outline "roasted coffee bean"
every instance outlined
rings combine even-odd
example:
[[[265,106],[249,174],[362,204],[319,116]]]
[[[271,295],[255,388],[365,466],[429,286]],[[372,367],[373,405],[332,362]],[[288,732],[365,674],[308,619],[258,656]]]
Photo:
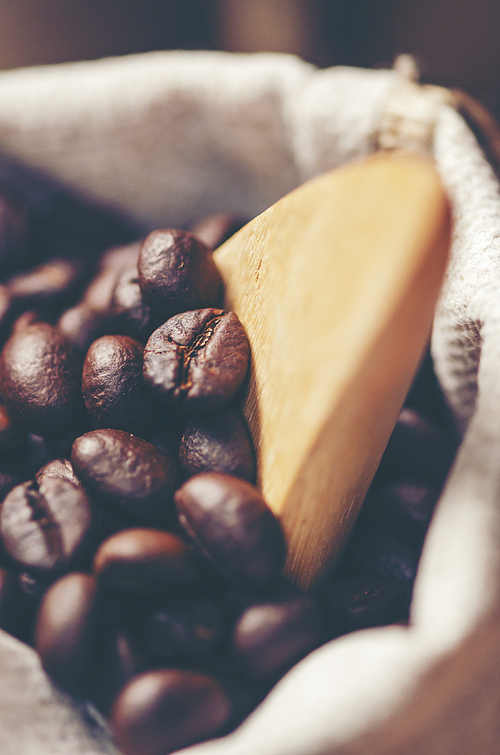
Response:
[[[158,413],[155,399],[147,388],[142,375],[142,362],[143,348],[139,342],[128,336],[120,335],[108,335],[95,340],[90,347],[84,360],[82,378],[82,392],[87,410],[95,428],[114,428],[139,434],[153,424],[154,415]]]
[[[132,337],[144,342],[151,334],[155,328],[153,317],[150,307],[144,300],[139,284],[138,277],[137,264],[132,267],[125,269],[119,277],[113,291],[110,309],[110,313],[115,331]]]
[[[236,621],[230,642],[231,656],[239,671],[251,680],[275,680],[320,643],[323,632],[323,619],[317,600],[289,587],[261,596],[255,596]]]
[[[8,414],[5,406],[0,405],[0,453],[3,454],[21,450],[27,443],[27,438],[26,431],[21,428],[17,423],[12,420]]]
[[[361,530],[355,532],[347,548],[339,570],[341,576],[352,576],[377,575],[381,577],[393,577],[402,581],[412,582],[416,575],[418,560],[418,552],[390,536],[383,533]]]
[[[140,251],[138,263],[139,283],[144,299],[161,322],[180,312],[201,308],[217,306],[222,290],[222,279],[213,259],[211,251],[206,245],[189,232],[174,229],[152,231],[144,241]]]
[[[200,418],[193,418],[188,422],[180,444],[179,453],[179,459],[182,470],[186,476],[212,471],[235,475],[251,483],[255,483],[256,473],[256,467],[252,441],[249,430],[242,413],[233,409],[228,409]]]
[[[394,481],[373,489],[366,498],[362,508],[359,523],[364,527],[383,531],[415,548],[421,548],[439,493],[438,489],[434,486],[402,481]]]
[[[192,588],[201,582],[202,572],[199,563],[187,545],[175,535],[157,530],[142,528],[134,528],[119,532],[102,543],[94,558],[94,572],[107,586],[115,589],[143,593],[151,593],[182,588]]]
[[[5,550],[21,567],[43,578],[51,579],[83,563],[92,543],[94,524],[94,515],[88,498],[82,488],[73,484],[66,479],[43,476],[38,480],[28,481],[12,489],[5,499],[0,511],[0,531]]]
[[[163,669],[142,674],[131,680],[122,691],[113,706],[111,722],[117,745],[125,755],[165,755],[176,750],[217,735],[231,718],[232,706],[221,686],[212,678],[192,671]]]
[[[391,577],[365,576],[343,580],[327,586],[324,590],[322,596],[322,603],[327,619],[329,637],[334,637],[350,632],[371,627],[375,627],[407,620],[412,591],[411,584]]]
[[[63,577],[51,586],[44,595],[38,614],[35,637],[35,646],[45,669],[58,685],[66,690],[82,692],[91,674],[96,652],[102,615],[97,582],[91,575],[82,573],[72,573]]]
[[[35,477],[39,484],[42,477],[49,477],[59,479],[64,479],[81,488],[81,483],[75,474],[70,461],[64,458],[60,458],[58,459],[53,459],[42,467],[37,473]]]
[[[0,391],[11,417],[31,432],[43,436],[56,436],[70,430],[77,422],[83,409],[83,403],[80,390],[81,368],[72,346],[56,328],[44,322],[36,322],[14,332],[4,347],[0,355]]]
[[[142,623],[142,635],[145,647],[154,656],[166,662],[185,663],[197,663],[209,657],[218,647],[223,639],[224,627],[221,612],[213,601],[201,596],[183,596],[160,600],[144,615]]]
[[[101,258],[97,274],[87,287],[82,298],[82,304],[96,312],[108,316],[114,288],[118,278],[124,269],[137,264],[141,242],[134,242],[125,246],[111,248]]]
[[[92,342],[104,334],[105,326],[109,321],[108,317],[97,311],[90,308],[83,303],[80,303],[64,312],[59,319],[57,325],[58,329],[64,336],[80,353],[85,354],[90,346]]]
[[[247,482],[233,476],[216,473],[205,473],[190,478],[175,494],[175,500],[181,524],[202,554],[218,573],[233,584],[257,587],[272,581],[280,572],[284,564],[285,546],[281,526],[257,490]]]
[[[18,273],[10,279],[7,284],[11,295],[17,307],[48,311],[59,309],[73,301],[83,284],[86,272],[84,265],[73,260],[57,259],[45,263],[26,272]]]
[[[77,438],[73,445],[71,460],[74,471],[85,486],[99,501],[115,506],[133,518],[137,525],[165,527],[175,516],[173,502],[173,495],[180,483],[180,471],[175,461],[160,450],[143,440],[120,430],[108,429],[97,429]]]
[[[200,415],[217,411],[230,402],[245,378],[249,357],[249,342],[243,327],[234,313],[216,309],[203,309],[183,313],[172,318],[154,332],[149,339],[144,350],[144,378],[152,391],[171,406],[190,414]]]
[[[376,481],[382,482],[397,479],[409,479],[441,487],[449,471],[457,449],[457,444],[455,438],[425,419],[412,409],[405,408],[401,412],[388,444],[376,475]]]
[[[212,249],[215,249],[227,240],[243,226],[247,221],[237,215],[230,213],[219,213],[205,217],[197,222],[192,229],[192,233],[200,240]]]

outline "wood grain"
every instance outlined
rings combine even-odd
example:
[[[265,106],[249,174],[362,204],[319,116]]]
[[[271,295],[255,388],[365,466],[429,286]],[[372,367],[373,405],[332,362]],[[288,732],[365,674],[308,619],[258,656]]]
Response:
[[[315,585],[336,560],[374,474],[427,341],[447,259],[450,229],[448,202],[431,162],[415,156],[384,154],[330,172],[296,189],[250,223],[214,253],[226,285],[226,307],[236,311],[248,332],[252,349],[252,368],[245,409],[257,451],[258,482],[269,505],[282,521],[288,544],[287,573],[304,589]]]

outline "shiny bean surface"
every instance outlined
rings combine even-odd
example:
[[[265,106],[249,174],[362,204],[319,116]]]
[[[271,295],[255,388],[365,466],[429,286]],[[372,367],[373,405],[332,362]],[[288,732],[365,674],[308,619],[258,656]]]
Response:
[[[193,476],[176,492],[175,499],[180,523],[214,569],[231,583],[253,587],[261,586],[273,580],[280,572],[284,564],[285,548],[281,526],[257,490],[247,482],[233,476],[216,473],[207,473]]]
[[[171,522],[174,515],[173,495],[180,483],[180,472],[176,463],[173,459],[144,440],[123,431],[111,429],[98,429],[85,434],[76,439],[72,447],[71,461],[74,471],[82,482],[100,502],[116,506],[134,519],[137,524],[148,526],[163,526]]]
[[[222,288],[222,281],[209,248],[189,232],[175,229],[155,230],[145,239],[140,251],[138,264],[139,284],[145,301],[152,309],[161,322],[180,312],[206,307],[218,306]]]
[[[211,677],[191,671],[163,669],[142,674],[131,680],[120,693],[113,707],[111,720],[117,744],[125,755],[164,755],[216,735],[229,720],[232,712],[231,703],[220,685]]]

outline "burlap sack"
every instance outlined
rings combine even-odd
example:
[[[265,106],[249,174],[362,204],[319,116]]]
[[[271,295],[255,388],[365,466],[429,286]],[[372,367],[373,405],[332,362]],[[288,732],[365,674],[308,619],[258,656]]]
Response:
[[[390,72],[337,68],[321,71],[293,57],[267,54],[249,56],[218,53],[171,52],[0,73],[0,149],[96,200],[126,212],[145,228],[185,224],[207,213],[229,209],[249,217],[255,215],[297,185],[316,174],[379,149],[401,147],[433,155],[455,211],[452,258],[434,323],[433,350],[438,375],[464,435],[459,454],[430,528],[416,583],[411,628],[396,626],[356,632],[321,647],[293,669],[246,722],[233,735],[191,748],[202,755],[314,755],[334,749],[382,719],[402,702],[431,663],[465,637],[497,598],[500,551],[498,508],[500,470],[500,189],[488,161],[456,108],[454,97],[442,89],[419,87],[408,76],[408,64]],[[55,692],[45,677],[33,652],[5,634],[0,635],[0,751],[4,755],[93,755],[114,752],[106,732],[92,712]]]

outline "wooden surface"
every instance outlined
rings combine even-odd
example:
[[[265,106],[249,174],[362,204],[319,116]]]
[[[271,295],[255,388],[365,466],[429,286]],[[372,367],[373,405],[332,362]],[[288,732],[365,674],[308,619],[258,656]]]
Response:
[[[289,550],[286,570],[304,589],[313,586],[336,559],[373,476],[430,333],[434,308],[446,263],[449,244],[449,207],[433,166],[424,158],[385,154],[325,174],[289,194],[242,229],[216,252],[216,260],[226,283],[226,307],[236,311],[248,332],[252,349],[252,369],[245,409],[257,451],[259,484],[268,503],[283,523]]]

